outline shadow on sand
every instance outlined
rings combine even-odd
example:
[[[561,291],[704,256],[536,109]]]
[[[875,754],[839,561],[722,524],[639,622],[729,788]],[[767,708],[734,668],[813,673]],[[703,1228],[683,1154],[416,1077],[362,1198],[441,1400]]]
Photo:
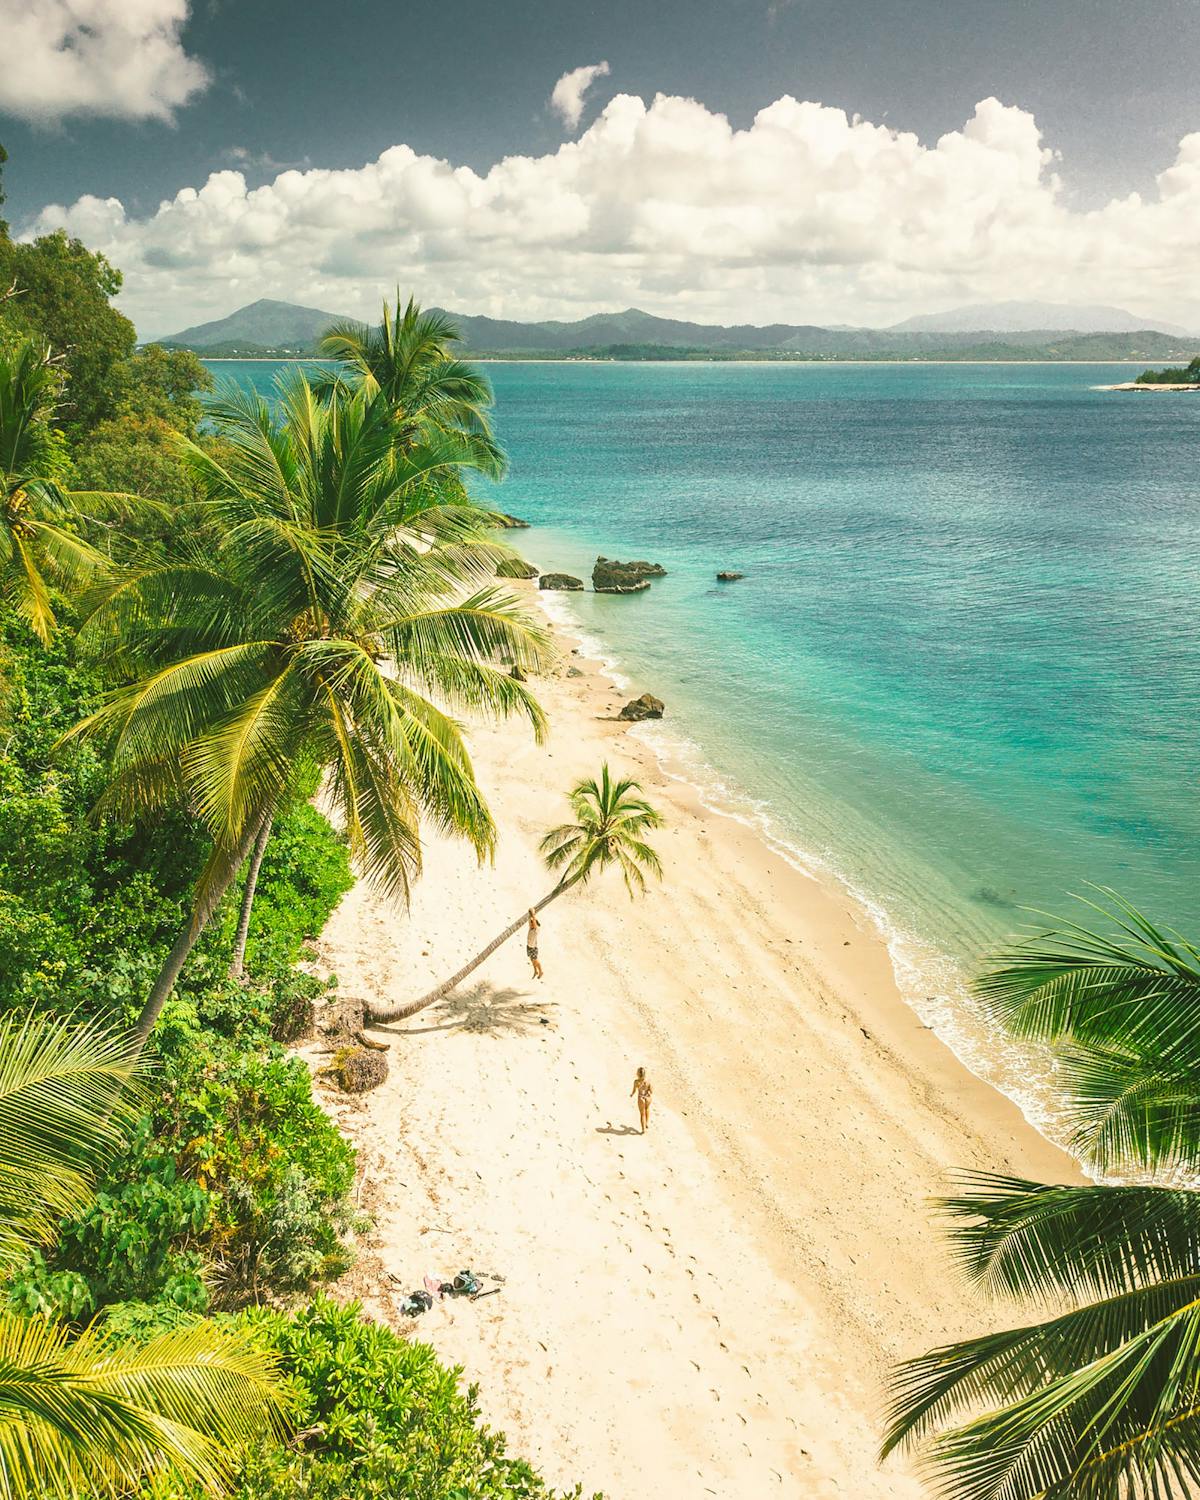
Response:
[[[529,1000],[526,992],[510,988],[500,989],[485,981],[457,992],[432,1006],[418,1017],[412,1017],[413,1022],[430,1021],[434,1024],[375,1024],[371,1030],[401,1036],[456,1030],[489,1035],[528,1035],[548,1028],[554,1005],[545,1001]]]
[[[612,1136],[636,1136],[642,1133],[639,1129],[629,1126],[615,1126],[609,1121],[605,1127],[598,1127],[594,1133]]]

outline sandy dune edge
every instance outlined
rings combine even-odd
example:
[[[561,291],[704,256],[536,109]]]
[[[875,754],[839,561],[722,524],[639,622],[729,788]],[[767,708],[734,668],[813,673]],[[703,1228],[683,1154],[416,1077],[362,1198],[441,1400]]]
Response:
[[[390,1270],[409,1288],[468,1266],[507,1278],[499,1296],[437,1305],[413,1329],[478,1382],[485,1415],[553,1479],[612,1497],[918,1496],[923,1490],[903,1462],[877,1467],[882,1379],[890,1359],[1007,1318],[958,1284],[926,1204],[958,1166],[1076,1181],[1075,1167],[1030,1128],[1013,1105],[971,1076],[901,1001],[879,935],[845,892],[796,872],[749,830],[706,810],[690,787],[662,776],[652,753],[610,717],[622,700],[594,667],[582,677],[539,680],[553,735],[542,749],[514,725],[474,733],[472,751],[503,835],[494,868],[478,869],[465,849],[434,840],[408,916],[356,886],[328,924],[319,954],[347,994],[408,999],[444,976],[549,887],[535,850],[541,832],[565,814],[560,791],[604,761],[639,778],[670,821],[658,840],[668,876],[648,897],[631,903],[614,875],[546,911],[541,942],[546,981],[533,982],[518,938],[446,1004],[373,1034],[391,1043],[389,1081],[363,1101],[325,1100],[359,1147],[376,1228],[350,1286],[377,1316],[398,1323]],[[645,1064],[656,1088],[651,1133],[641,1138],[629,1092],[636,1065]]]

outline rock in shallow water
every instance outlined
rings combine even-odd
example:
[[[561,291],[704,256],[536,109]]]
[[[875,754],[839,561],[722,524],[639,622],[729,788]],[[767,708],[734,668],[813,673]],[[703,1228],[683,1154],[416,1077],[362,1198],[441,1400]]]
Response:
[[[583,581],[575,576],[563,573],[550,572],[541,574],[538,586],[542,589],[570,591],[581,591],[584,587]]]
[[[745,577],[744,573],[728,570],[717,572],[716,577],[717,581],[724,582],[738,581]]]
[[[666,570],[660,564],[639,560],[625,563],[599,555],[593,568],[592,577],[593,588],[596,592],[617,593],[628,593],[641,591],[648,587],[650,578],[666,576]]]
[[[626,704],[621,710],[618,717],[624,721],[638,722],[649,719],[661,719],[665,711],[663,702],[649,693],[646,693]]]

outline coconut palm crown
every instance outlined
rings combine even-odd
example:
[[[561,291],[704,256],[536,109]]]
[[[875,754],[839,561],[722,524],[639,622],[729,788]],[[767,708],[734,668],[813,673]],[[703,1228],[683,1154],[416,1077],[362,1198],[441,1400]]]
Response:
[[[451,351],[461,336],[451,319],[442,311],[422,311],[411,297],[402,311],[398,291],[394,309],[384,300],[381,321],[373,327],[350,321],[331,326],[320,342],[321,355],[338,361],[352,381],[381,392],[390,404],[400,431],[401,442],[412,443],[431,430],[467,434],[476,439],[480,460],[476,465],[491,477],[498,477],[504,470],[504,458],[492,435],[489,416],[494,396],[489,382],[477,368],[455,357]]]
[[[579,782],[567,796],[575,820],[550,830],[541,841],[541,850],[549,869],[561,871],[559,886],[563,888],[588,881],[593,874],[611,865],[619,867],[630,895],[646,890],[646,872],[661,878],[662,864],[655,850],[646,841],[645,834],[661,826],[663,816],[640,796],[640,784],[628,778],[614,779],[604,763],[599,780],[590,777]]]
[[[472,437],[438,432],[412,448],[398,448],[389,403],[365,388],[322,402],[301,374],[283,388],[276,414],[252,394],[231,398],[212,409],[229,457],[187,445],[186,454],[209,523],[204,544],[181,545],[179,555],[129,572],[104,591],[82,633],[132,679],[70,733],[105,742],[113,776],[103,805],[131,815],[184,794],[210,830],[215,847],[198,896],[196,927],[201,927],[304,762],[320,766],[358,868],[387,893],[404,895],[420,864],[419,819],[466,838],[485,856],[495,840],[492,820],[476,782],[455,712],[525,716],[540,736],[544,715],[525,685],[502,668],[499,658],[537,667],[547,651],[546,631],[493,582],[497,559],[506,555],[490,528],[491,516],[464,501],[455,486],[448,504],[440,481],[473,460]]]
[[[958,1500],[1151,1500],[1193,1495],[1200,1480],[1200,1083],[1200,951],[1179,935],[1162,930],[1110,891],[1104,891],[1114,930],[1102,934],[1069,922],[1004,954],[978,986],[990,1014],[1010,1031],[1054,1046],[1075,1148],[1091,1168],[1134,1180],[1059,1187],[1006,1177],[971,1175],[946,1203],[956,1255],[967,1277],[994,1295],[1049,1303],[1051,1316],[1011,1330],[946,1346],[902,1366],[895,1379],[885,1450],[919,1442],[939,1493]]]

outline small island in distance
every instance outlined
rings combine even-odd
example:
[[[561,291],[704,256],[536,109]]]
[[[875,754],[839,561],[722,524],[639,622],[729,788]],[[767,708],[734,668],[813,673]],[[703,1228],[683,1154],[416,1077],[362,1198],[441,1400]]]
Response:
[[[463,353],[477,359],[635,361],[944,361],[1047,362],[1189,361],[1200,349],[1200,339],[1173,328],[1146,326],[1124,309],[1040,303],[996,303],[912,318],[889,328],[773,324],[720,326],[664,318],[635,309],[594,315],[574,321],[525,322],[449,314],[462,333]],[[301,359],[314,357],[321,336],[331,324],[346,320],[335,313],[262,298],[220,319],[157,338],[163,346],[189,349],[207,359]]]
[[[1185,367],[1170,367],[1159,370],[1146,370],[1134,381],[1113,385],[1105,388],[1114,391],[1174,392],[1200,391],[1200,356],[1195,356]]]

